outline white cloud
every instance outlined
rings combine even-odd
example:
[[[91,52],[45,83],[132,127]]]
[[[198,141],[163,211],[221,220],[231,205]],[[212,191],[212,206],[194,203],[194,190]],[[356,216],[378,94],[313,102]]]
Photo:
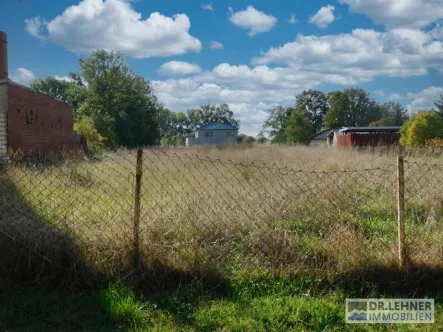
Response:
[[[431,86],[417,93],[408,93],[406,97],[408,99],[413,99],[406,107],[411,114],[415,113],[422,110],[429,110],[435,108],[434,102],[438,100],[443,93],[443,87],[439,87]]]
[[[431,23],[443,18],[443,0],[339,0],[340,3],[348,5],[351,12],[363,14],[372,19],[375,23],[384,25],[390,27],[400,27],[417,28],[424,27]]]
[[[327,6],[320,8],[320,9],[314,16],[310,17],[309,22],[316,25],[320,28],[325,28],[330,24],[336,20],[336,18],[334,14],[335,7],[331,5],[327,5]]]
[[[32,36],[61,45],[74,52],[90,52],[97,49],[102,49],[120,51],[126,55],[137,58],[161,57],[184,54],[189,51],[200,51],[202,46],[200,41],[189,34],[190,26],[190,20],[186,14],[177,14],[171,18],[156,12],[152,13],[147,19],[143,20],[142,15],[134,10],[129,1],[117,0],[84,0],[77,5],[70,6],[66,10],[51,21],[47,22],[37,17],[25,21],[27,30]]]
[[[443,72],[443,43],[433,37],[431,32],[403,29],[396,29],[386,32],[378,32],[374,30],[356,29],[350,33],[322,36],[323,37],[298,35],[295,41],[269,50],[253,60],[253,66],[220,64],[210,71],[206,71],[185,79],[172,79],[152,82],[157,96],[166,106],[175,111],[181,111],[207,103],[227,103],[242,120],[242,128],[257,133],[262,122],[266,117],[265,110],[278,104],[293,105],[296,94],[306,89],[317,88],[322,84],[336,84],[351,86],[370,81],[378,77],[409,77],[419,75],[425,75],[431,67]],[[425,106],[423,101],[418,100],[410,104],[412,108]],[[376,91],[380,95],[384,95],[384,91]],[[430,98],[431,103],[437,98]],[[411,100],[416,97],[410,94]]]
[[[215,12],[215,8],[214,8],[212,3],[205,3],[207,4],[202,4],[201,7],[203,10],[207,10],[212,12],[213,13]]]
[[[31,70],[24,68],[17,68],[15,74],[11,75],[10,78],[14,82],[27,85],[28,84],[37,77],[35,75]]]
[[[429,68],[434,68],[443,72],[443,43],[432,38],[431,34],[416,30],[396,29],[386,32],[379,32],[368,29],[356,29],[350,33],[335,35],[319,36],[310,36],[298,35],[295,41],[276,48],[272,48],[257,58],[253,59],[253,64],[281,64],[286,65],[296,70],[300,70],[327,75],[337,84],[353,84],[361,82],[367,82],[379,76],[390,77],[407,77],[427,74]]]
[[[297,18],[296,20],[296,15],[292,13],[291,12],[290,17],[288,21],[290,24],[294,24],[298,22]]]
[[[388,96],[390,97],[388,99],[392,101],[395,101],[405,99],[405,98],[400,95],[401,94],[395,93]]]
[[[225,46],[221,43],[217,41],[211,41],[209,44],[210,49],[223,49],[224,47]]]
[[[55,75],[54,77],[58,80],[70,82],[74,81],[68,76],[61,76]]]
[[[184,76],[184,75],[200,73],[202,70],[198,65],[186,62],[180,61],[171,61],[166,63],[162,64],[158,70],[158,71],[161,75],[172,76]]]
[[[297,72],[289,68],[270,68],[266,66],[251,67],[244,65],[231,65],[227,63],[221,63],[210,71],[206,71],[189,78],[185,78],[151,81],[156,95],[164,105],[174,111],[184,111],[188,108],[197,107],[202,104],[211,103],[215,104],[226,103],[231,107],[236,117],[241,120],[241,132],[256,135],[261,128],[262,123],[267,117],[266,110],[278,104],[291,105],[295,102],[294,95],[305,89],[314,88],[321,84],[323,79],[322,75],[303,72]]]
[[[374,90],[373,93],[378,96],[386,96],[385,92],[382,90]]]
[[[233,24],[241,28],[249,30],[248,35],[252,37],[259,33],[262,33],[270,31],[277,24],[277,20],[274,16],[265,14],[265,13],[256,9],[252,6],[248,6],[244,11],[234,12],[230,6],[229,11],[230,14],[229,21]]]

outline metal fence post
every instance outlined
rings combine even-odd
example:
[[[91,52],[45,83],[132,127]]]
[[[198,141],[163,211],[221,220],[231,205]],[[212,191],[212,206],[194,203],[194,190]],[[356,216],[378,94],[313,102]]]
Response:
[[[137,152],[136,171],[135,193],[134,202],[134,209],[133,232],[133,264],[134,269],[138,269],[140,265],[140,259],[139,236],[140,213],[141,205],[140,201],[141,199],[141,186],[143,167],[143,152],[140,148]]]
[[[397,161],[397,194],[398,216],[398,253],[399,263],[401,268],[406,268],[406,258],[405,235],[405,227],[404,218],[405,212],[404,189],[404,161],[403,156],[398,156]]]

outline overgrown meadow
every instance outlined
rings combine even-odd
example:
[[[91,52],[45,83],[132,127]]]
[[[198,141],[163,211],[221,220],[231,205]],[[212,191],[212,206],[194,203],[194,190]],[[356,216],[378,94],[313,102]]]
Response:
[[[398,151],[377,149],[362,151],[299,147],[232,146],[221,148],[205,148],[145,149],[143,155],[140,222],[137,228],[134,223],[136,151],[121,150],[89,158],[83,156],[69,157],[59,160],[42,159],[29,161],[16,160],[4,167],[1,177],[0,225],[2,234],[10,243],[10,254],[2,256],[4,270],[9,271],[16,262],[17,244],[31,254],[33,260],[42,260],[66,267],[74,261],[77,270],[84,268],[93,273],[118,274],[134,269],[134,253],[136,246],[140,252],[140,265],[148,268],[160,266],[189,273],[229,276],[235,271],[261,271],[265,274],[330,274],[335,275],[397,265],[397,229],[396,166]],[[441,186],[443,175],[439,156],[411,154],[406,161],[406,229],[409,265],[441,266],[442,240]]]

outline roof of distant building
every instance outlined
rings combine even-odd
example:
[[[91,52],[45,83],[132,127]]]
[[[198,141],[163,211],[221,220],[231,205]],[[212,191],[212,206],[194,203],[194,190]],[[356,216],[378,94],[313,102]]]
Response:
[[[344,133],[355,132],[355,133],[362,132],[369,132],[367,133],[376,132],[398,132],[401,128],[401,126],[386,126],[382,127],[348,127],[340,129],[340,133]]]
[[[201,126],[195,130],[198,130],[196,131],[203,130],[238,130],[238,128],[230,125],[221,123],[216,121],[214,121]]]
[[[311,140],[326,140],[328,135],[332,132],[337,132],[341,129],[339,128],[329,128],[327,129],[322,131],[315,134],[316,135],[311,136]]]

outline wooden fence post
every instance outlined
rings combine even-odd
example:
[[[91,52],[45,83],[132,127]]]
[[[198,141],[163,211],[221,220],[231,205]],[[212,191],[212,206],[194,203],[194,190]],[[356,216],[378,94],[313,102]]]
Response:
[[[133,232],[133,265],[134,269],[138,269],[140,265],[140,259],[139,236],[140,213],[141,205],[141,186],[143,167],[143,152],[140,148],[137,152],[136,171],[135,193],[134,202],[134,209]]]
[[[403,156],[398,156],[397,161],[397,194],[398,216],[398,255],[399,263],[401,268],[406,268],[406,258],[405,235],[405,229],[404,218],[405,212],[404,189],[404,161]]]

